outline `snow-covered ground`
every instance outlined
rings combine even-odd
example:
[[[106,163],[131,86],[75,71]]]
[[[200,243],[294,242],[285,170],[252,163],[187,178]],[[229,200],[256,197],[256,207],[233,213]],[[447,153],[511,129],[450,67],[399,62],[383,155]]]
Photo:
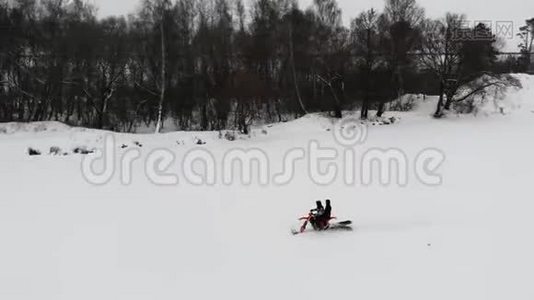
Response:
[[[410,172],[408,186],[346,184],[341,176],[328,186],[317,185],[310,178],[306,161],[296,162],[296,174],[288,185],[223,184],[219,177],[214,186],[196,186],[184,180],[179,163],[172,166],[179,179],[179,184],[170,186],[154,185],[146,175],[143,160],[157,149],[171,150],[179,162],[193,149],[201,148],[211,152],[218,164],[232,148],[259,149],[267,153],[273,174],[282,169],[284,153],[295,148],[307,149],[311,140],[341,152],[344,148],[332,138],[334,127],[330,119],[313,115],[291,122],[256,129],[251,137],[231,142],[218,137],[219,133],[171,133],[160,135],[137,135],[115,134],[116,159],[137,148],[143,156],[133,164],[132,183],[124,186],[118,173],[106,185],[94,186],[82,177],[81,161],[85,156],[71,153],[75,147],[101,147],[108,133],[69,127],[57,123],[34,124],[0,124],[0,299],[91,299],[367,299],[444,299],[533,299],[534,261],[532,178],[534,173],[534,77],[520,76],[524,87],[521,91],[510,91],[499,104],[489,103],[484,114],[453,116],[440,120],[431,119],[436,98],[429,98],[411,112],[389,112],[402,120],[394,125],[370,127],[367,140],[354,151],[360,155],[373,148],[402,150],[412,165],[418,153],[427,148],[439,149],[446,157],[439,170],[444,182],[438,186],[426,186]],[[291,236],[290,228],[299,225],[296,219],[309,210],[317,199],[332,199],[335,216],[355,221],[354,232],[327,232]],[[49,149],[56,146],[69,156],[48,155]],[[28,147],[41,150],[42,156],[28,156]],[[496,113],[504,104],[507,114]],[[196,145],[198,138],[207,144]]]

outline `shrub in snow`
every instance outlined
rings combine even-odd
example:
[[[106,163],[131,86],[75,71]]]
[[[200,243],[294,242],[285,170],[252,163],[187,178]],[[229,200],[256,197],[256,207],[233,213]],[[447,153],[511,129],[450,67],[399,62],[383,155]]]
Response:
[[[85,155],[94,153],[94,151],[92,150],[87,149],[87,147],[83,146],[79,147],[77,147],[73,149],[73,153],[78,154],[80,154]]]
[[[400,118],[396,117],[392,116],[394,117],[384,118],[386,117],[375,117],[370,120],[368,124],[372,125],[370,126],[375,126],[390,125],[394,124],[400,121]]]
[[[197,137],[195,137],[195,144],[198,145],[204,145],[207,143],[201,139]]]
[[[62,153],[61,148],[57,147],[58,146],[54,146],[50,148],[49,153],[51,155],[62,155]]]
[[[388,118],[384,118],[386,119],[382,120],[382,124],[380,125],[391,125],[397,123],[399,119],[395,117],[392,117]]]
[[[514,104],[507,96],[507,92],[512,88],[517,90],[522,87],[521,82],[513,76],[507,75],[489,76],[491,75],[483,75],[483,76],[466,84],[460,88],[455,96],[452,109],[459,114],[471,114],[478,115],[480,112],[486,115],[495,113],[506,114],[507,108],[513,108]]]
[[[485,101],[485,95],[479,98],[477,97],[472,97],[461,102],[454,103],[453,108],[453,109],[456,113],[463,114],[470,114],[472,113],[476,115],[477,110],[478,109],[476,108],[481,106],[483,101]]]
[[[266,129],[262,129],[261,133],[265,135],[268,135],[268,131]]]
[[[31,156],[36,156],[41,155],[41,152],[39,150],[29,147],[28,150],[28,154]]]
[[[389,108],[390,111],[400,111],[404,112],[408,111],[412,111],[415,107],[418,99],[422,99],[422,96],[420,95],[407,94],[391,102]]]
[[[229,141],[235,141],[237,138],[235,132],[228,131],[226,132],[225,133],[224,138]]]

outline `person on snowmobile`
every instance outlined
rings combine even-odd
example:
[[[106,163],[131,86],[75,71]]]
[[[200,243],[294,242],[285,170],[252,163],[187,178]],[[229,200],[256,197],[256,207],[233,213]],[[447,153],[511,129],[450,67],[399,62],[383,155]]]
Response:
[[[331,210],[332,212],[331,202],[328,198],[326,201],[326,205],[322,214],[317,217],[316,220],[317,227],[320,229],[324,229],[328,227],[330,219],[331,219]]]
[[[311,210],[312,218],[311,217],[310,222],[315,230],[321,230],[325,227],[323,226],[324,222],[322,221],[325,213],[325,209],[322,203],[319,199],[317,202],[316,200],[316,208]]]
[[[316,202],[316,208],[315,208],[310,211],[316,215],[322,215],[324,212],[324,207],[321,201],[319,200],[317,201]]]
[[[339,222],[337,221],[331,224],[330,222],[332,219],[332,209],[331,202],[328,198],[326,201],[326,207],[323,207],[321,201],[316,201],[317,207],[311,210],[308,216],[299,218],[299,220],[304,221],[299,231],[293,229],[291,233],[296,234],[304,233],[308,224],[311,224],[315,231],[338,230],[343,230],[352,231],[352,221],[348,220]]]
[[[331,204],[331,200],[327,199],[326,201],[326,205],[325,210],[324,217],[328,222],[331,218],[331,214],[332,210]]]
[[[328,226],[328,224],[331,218],[332,207],[331,206],[331,202],[328,198],[326,201],[326,204],[323,216],[322,215],[321,221],[324,227]]]

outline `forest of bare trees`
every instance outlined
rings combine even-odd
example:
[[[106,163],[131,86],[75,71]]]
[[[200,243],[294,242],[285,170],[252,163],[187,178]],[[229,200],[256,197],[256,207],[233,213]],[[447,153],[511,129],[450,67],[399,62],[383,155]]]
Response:
[[[369,110],[375,110],[380,117],[387,104],[405,93],[441,95],[435,116],[450,108],[460,87],[483,75],[499,78],[499,74],[527,71],[531,63],[534,23],[531,19],[521,30],[521,55],[504,58],[498,55],[497,39],[491,29],[481,24],[466,29],[463,15],[450,13],[438,20],[426,19],[424,9],[413,0],[386,0],[382,11],[372,9],[362,12],[346,28],[342,21],[341,11],[335,0],[315,0],[312,6],[304,10],[299,8],[296,0],[254,0],[247,6],[240,0],[143,0],[137,12],[127,17],[96,18],[96,9],[86,1],[38,0],[0,0],[0,122],[57,120],[72,125],[131,132],[141,125],[154,126],[159,133],[165,120],[172,120],[178,128],[185,130],[218,130],[230,128],[246,133],[255,121],[276,122],[314,112],[329,112],[334,117],[341,117],[344,109],[361,109],[361,118],[370,118]]]

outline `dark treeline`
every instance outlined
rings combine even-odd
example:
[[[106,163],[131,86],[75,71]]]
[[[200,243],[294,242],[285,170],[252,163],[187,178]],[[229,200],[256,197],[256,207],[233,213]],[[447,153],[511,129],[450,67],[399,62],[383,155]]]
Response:
[[[484,74],[498,78],[495,74],[526,70],[530,62],[532,22],[522,29],[526,42],[523,56],[498,60],[496,46],[498,42],[491,30],[480,23],[473,28],[464,28],[465,16],[450,13],[441,20],[429,20],[414,0],[386,0],[382,13],[372,9],[360,13],[347,28],[342,23],[341,12],[335,0],[317,0],[306,10],[299,9],[296,0],[253,0],[247,9],[241,0],[144,0],[135,15],[98,20],[95,7],[83,1],[41,0],[0,0],[0,122],[58,120],[69,124],[122,131],[133,131],[142,124],[153,124],[159,132],[164,119],[170,118],[182,129],[216,130],[231,128],[246,132],[254,121],[281,121],[289,116],[297,117],[309,112],[327,111],[340,118],[344,109],[361,108],[361,118],[370,118],[369,109],[383,113],[387,103],[408,92],[441,95],[436,117],[451,106],[459,88]]]

